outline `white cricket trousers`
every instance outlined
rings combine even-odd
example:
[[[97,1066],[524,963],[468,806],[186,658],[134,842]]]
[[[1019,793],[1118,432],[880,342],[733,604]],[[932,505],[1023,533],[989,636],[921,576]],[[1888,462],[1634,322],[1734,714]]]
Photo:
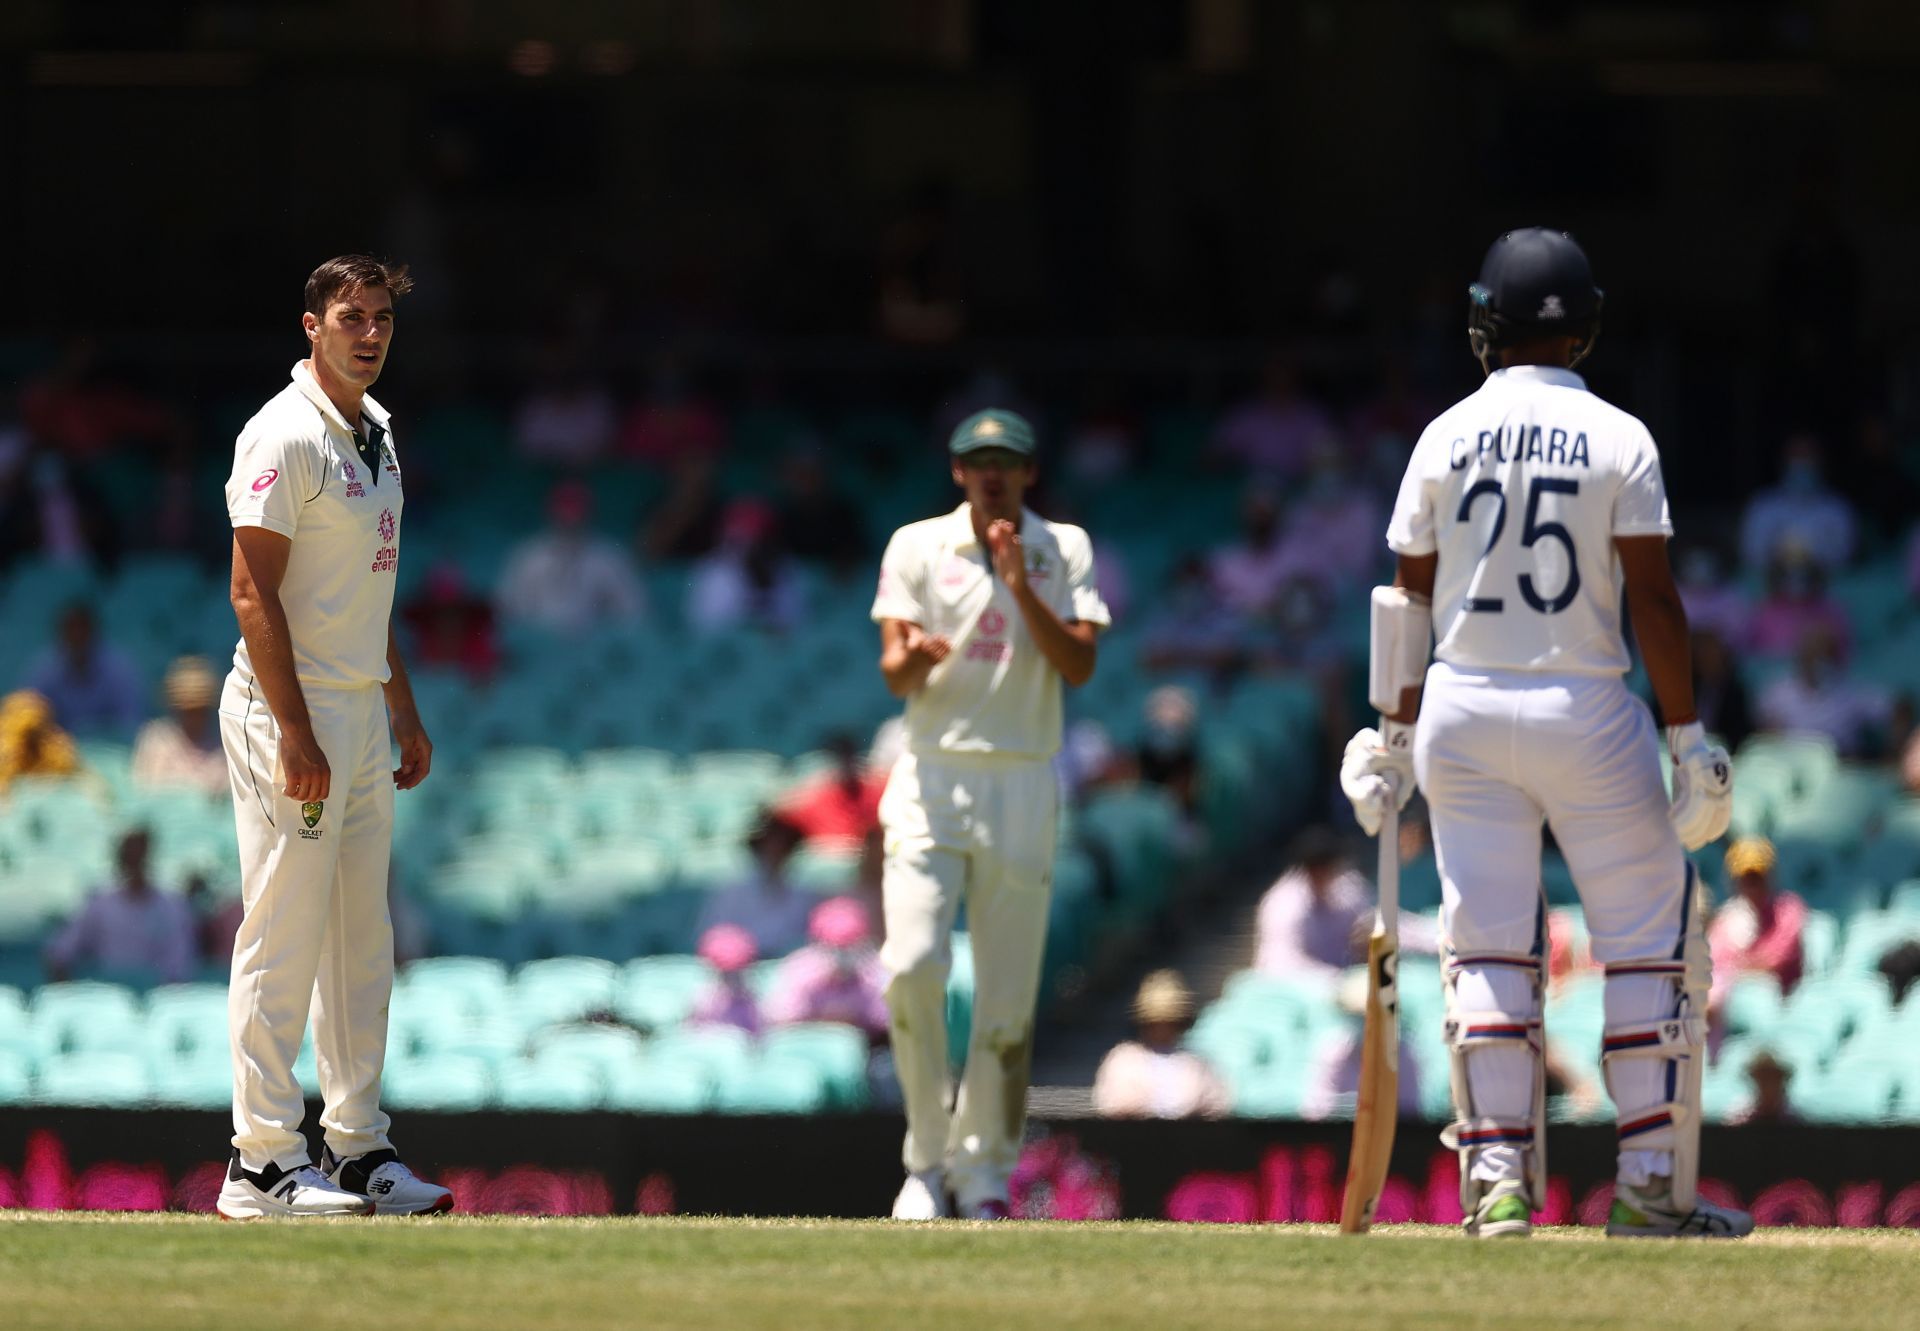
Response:
[[[292,1069],[311,1018],[327,1145],[343,1158],[388,1147],[389,1118],[379,1107],[393,975],[393,943],[387,896],[394,799],[390,732],[382,687],[307,688],[306,698],[319,745],[331,768],[330,794],[319,806],[286,798],[278,760],[279,729],[253,680],[230,673],[221,702],[221,727],[235,805],[244,908],[235,943],[229,994],[230,1037],[234,1075],[234,1147],[248,1170],[274,1164],[288,1170],[309,1162],[302,1091]]]
[[[1453,955],[1535,953],[1545,963],[1541,858],[1543,821],[1551,827],[1581,898],[1594,962],[1603,964],[1678,957],[1691,882],[1684,851],[1669,823],[1660,742],[1649,711],[1616,676],[1558,675],[1511,671],[1469,671],[1435,662],[1428,672],[1415,741],[1415,774],[1427,800],[1443,893],[1443,932]],[[1517,1045],[1473,1048],[1466,1061],[1476,1114],[1499,1119],[1525,1119],[1532,1097],[1532,1055]],[[1533,1016],[1529,977],[1512,967],[1462,965],[1455,992],[1463,1011]],[[1671,1016],[1672,982],[1658,976],[1616,975],[1607,978],[1603,1000],[1608,1028]],[[1669,1098],[1666,1063],[1652,1058],[1618,1061],[1607,1075],[1620,1123],[1631,1124]],[[1620,1176],[1637,1185],[1671,1172],[1671,1127],[1621,1140]],[[1475,1178],[1519,1177],[1520,1151],[1493,1146],[1479,1152]]]
[[[908,752],[895,763],[880,809],[885,841],[883,896],[887,937],[880,956],[888,971],[892,1043],[908,1120],[902,1161],[910,1172],[944,1168],[949,1186],[963,1207],[1006,1197],[1024,1129],[1035,1007],[1048,918],[1059,792],[1051,765],[1043,760]],[[966,902],[976,978],[971,1037],[953,1111],[948,1113],[949,1072],[946,997],[953,927],[962,898]]]

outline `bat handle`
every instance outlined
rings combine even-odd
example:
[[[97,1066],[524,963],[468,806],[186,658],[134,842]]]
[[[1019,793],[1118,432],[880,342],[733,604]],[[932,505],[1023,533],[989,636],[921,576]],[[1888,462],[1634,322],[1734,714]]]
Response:
[[[1384,932],[1391,936],[1397,936],[1400,862],[1397,801],[1390,798],[1384,804],[1377,841],[1377,879],[1379,921]]]

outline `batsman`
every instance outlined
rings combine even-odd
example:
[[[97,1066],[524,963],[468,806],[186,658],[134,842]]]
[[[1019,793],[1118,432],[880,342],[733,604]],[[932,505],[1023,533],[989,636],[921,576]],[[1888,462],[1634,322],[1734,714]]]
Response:
[[[1575,369],[1598,337],[1602,300],[1584,251],[1564,232],[1530,227],[1498,238],[1469,292],[1469,344],[1487,376],[1483,385],[1428,426],[1413,450],[1386,537],[1398,560],[1394,588],[1375,590],[1371,678],[1382,721],[1352,737],[1341,778],[1363,828],[1379,830],[1384,787],[1402,807],[1417,783],[1427,799],[1442,885],[1446,1027],[1455,1118],[1442,1140],[1459,1152],[1465,1232],[1475,1237],[1526,1236],[1546,1194],[1543,980],[1545,906],[1540,871],[1543,825],[1551,827],[1583,903],[1594,959],[1605,967],[1603,1069],[1618,1121],[1617,1183],[1607,1233],[1617,1236],[1741,1237],[1752,1230],[1751,1216],[1701,1201],[1696,1188],[1709,969],[1701,890],[1687,853],[1724,834],[1731,812],[1731,760],[1708,742],[1694,708],[1687,621],[1668,562],[1670,522],[1658,451],[1644,424],[1593,394]],[[1662,783],[1660,744],[1649,710],[1623,683],[1631,662],[1622,632],[1623,596],[1666,727],[1671,799]]]

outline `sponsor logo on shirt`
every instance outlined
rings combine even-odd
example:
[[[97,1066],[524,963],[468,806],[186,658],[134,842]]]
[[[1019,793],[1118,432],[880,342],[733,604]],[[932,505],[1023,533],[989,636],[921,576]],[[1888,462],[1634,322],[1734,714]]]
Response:
[[[308,801],[301,805],[301,815],[305,824],[304,828],[296,829],[301,838],[309,840],[320,840],[325,830],[316,828],[324,813],[324,801]]]
[[[982,636],[970,641],[965,652],[965,659],[990,662],[1002,662],[1011,659],[1012,648],[1010,643],[998,637],[1007,627],[1006,616],[997,610],[990,608],[983,612],[978,622],[978,631]]]
[[[957,556],[951,556],[943,566],[939,579],[940,586],[949,588],[960,586],[967,582],[972,571],[971,565],[965,560]]]
[[[397,522],[393,511],[389,508],[382,511],[378,523],[378,533],[383,543],[371,565],[371,571],[376,573],[396,571],[397,566],[397,548],[393,543],[397,529]]]
[[[255,494],[263,493],[267,490],[277,481],[279,474],[277,469],[269,468],[262,472],[252,483],[251,489]]]
[[[343,462],[343,477],[348,483],[346,489],[347,497],[365,497],[365,490],[363,484],[358,480],[356,470],[352,462]]]
[[[1050,562],[1046,552],[1036,548],[1029,548],[1027,555],[1027,574],[1029,582],[1042,582],[1047,580],[1050,575]]]

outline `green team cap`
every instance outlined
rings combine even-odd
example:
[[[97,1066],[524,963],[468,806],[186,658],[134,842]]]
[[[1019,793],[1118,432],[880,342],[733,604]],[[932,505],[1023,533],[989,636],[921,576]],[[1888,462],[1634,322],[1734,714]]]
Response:
[[[1000,409],[987,409],[968,417],[957,426],[950,440],[949,449],[951,455],[960,456],[977,450],[993,448],[1003,449],[1029,458],[1036,452],[1034,433],[1028,422],[1017,413]]]

